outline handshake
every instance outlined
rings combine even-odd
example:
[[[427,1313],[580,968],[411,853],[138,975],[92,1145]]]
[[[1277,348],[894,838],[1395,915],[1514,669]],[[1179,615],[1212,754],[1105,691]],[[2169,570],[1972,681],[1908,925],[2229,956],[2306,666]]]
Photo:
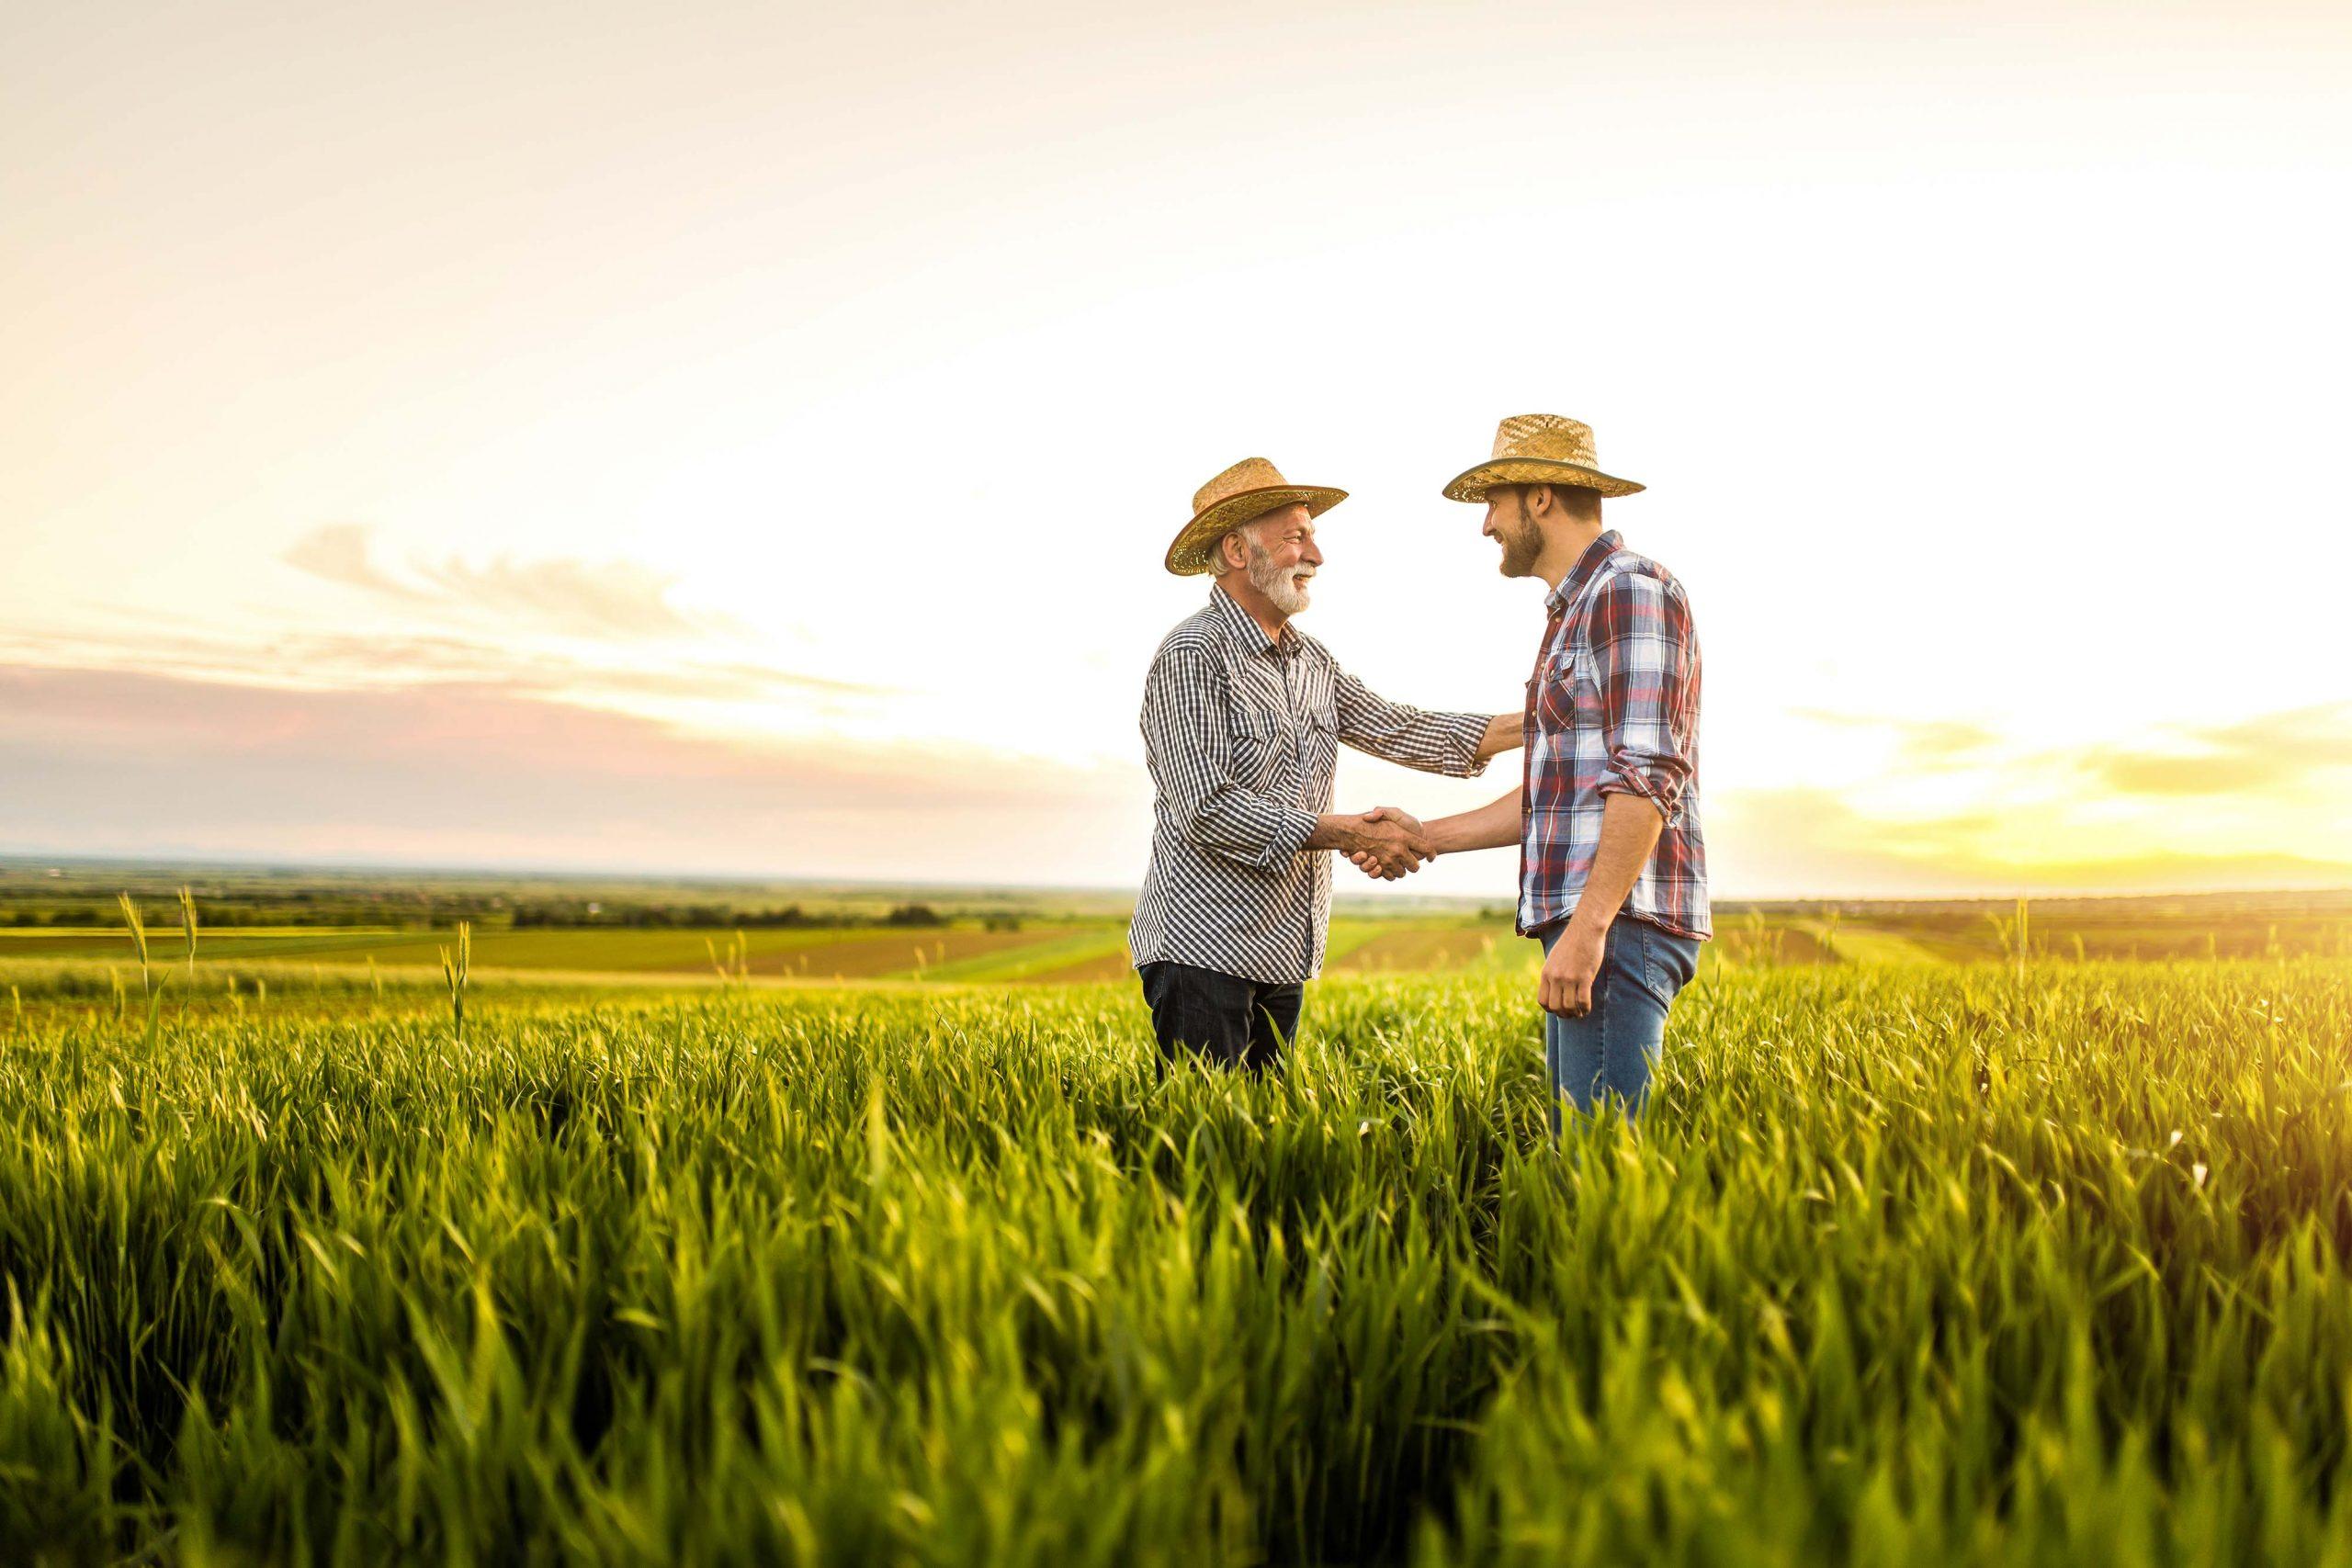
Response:
[[[1359,869],[1379,880],[1397,880],[1437,856],[1430,837],[1418,818],[1394,807],[1377,807],[1358,816],[1339,818],[1339,848]]]

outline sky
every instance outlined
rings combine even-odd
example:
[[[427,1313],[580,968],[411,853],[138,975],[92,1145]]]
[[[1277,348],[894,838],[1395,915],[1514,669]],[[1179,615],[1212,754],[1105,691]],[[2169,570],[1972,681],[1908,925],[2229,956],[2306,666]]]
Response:
[[[1321,521],[1326,564],[1301,626],[1381,694],[1431,708],[1513,712],[1543,625],[1541,585],[1501,579],[1476,510],[1439,498],[1508,414],[1553,411],[1593,424],[1605,468],[1647,484],[1605,520],[1688,584],[1706,658],[1701,792],[1718,897],[1916,896],[2352,885],[2352,700],[2344,458],[2351,420],[2352,13],[2339,4],[992,6],[0,5],[0,852],[1133,886],[1150,837],[1136,708],[1153,648],[1206,593],[1159,565],[1198,485],[1244,456],[1352,494]],[[1449,781],[1350,757],[1335,804],[1442,814],[1490,800],[1516,773]],[[1510,897],[1507,852],[1442,860],[1400,890]]]

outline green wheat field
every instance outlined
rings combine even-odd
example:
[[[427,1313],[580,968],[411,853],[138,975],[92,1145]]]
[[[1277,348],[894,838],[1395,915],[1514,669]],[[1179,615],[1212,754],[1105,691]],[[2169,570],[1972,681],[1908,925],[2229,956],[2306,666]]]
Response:
[[[2321,951],[2130,962],[2016,943],[1980,960],[1728,941],[1678,1006],[1651,1113],[1547,1136],[1527,944],[1442,941],[1416,973],[1362,968],[1316,987],[1287,1077],[1266,1082],[1155,1066],[1131,982],[764,979],[717,941],[703,979],[470,977],[417,964],[187,963],[158,933],[144,973],[119,933],[112,957],[22,957],[0,976],[0,1561],[14,1562],[1745,1563],[2352,1562],[2352,964],[2334,927]]]

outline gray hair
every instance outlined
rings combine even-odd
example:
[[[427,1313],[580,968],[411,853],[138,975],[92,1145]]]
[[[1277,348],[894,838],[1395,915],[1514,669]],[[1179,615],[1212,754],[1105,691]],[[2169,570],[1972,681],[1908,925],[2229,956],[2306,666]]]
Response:
[[[1224,547],[1227,540],[1238,537],[1243,541],[1245,552],[1257,546],[1255,530],[1264,519],[1261,517],[1235,526],[1221,536],[1210,551],[1209,559],[1211,574],[1219,580],[1233,569],[1226,557]]]

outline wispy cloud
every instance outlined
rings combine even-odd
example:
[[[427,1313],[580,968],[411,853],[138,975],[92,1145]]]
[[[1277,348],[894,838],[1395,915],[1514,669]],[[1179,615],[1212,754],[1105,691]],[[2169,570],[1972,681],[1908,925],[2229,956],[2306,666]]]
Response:
[[[2132,737],[2071,748],[2019,745],[1980,723],[1802,708],[1792,710],[1797,717],[1855,734],[1883,738],[1892,743],[1885,761],[1891,774],[1943,773],[1978,767],[1995,769],[2013,783],[2068,788],[2077,794],[2151,796],[2227,795],[2291,791],[2335,770],[2352,768],[2352,702],[2309,705],[2215,725],[2165,726]]]
[[[334,525],[315,529],[281,553],[280,560],[319,579],[381,594],[414,600],[427,596],[379,570],[371,559],[368,528],[354,525]]]
[[[2352,703],[2327,703],[2209,724],[2165,725],[2100,736],[2091,716],[2085,744],[2065,747],[2007,735],[1978,722],[1805,709],[1792,716],[1824,728],[1841,778],[1834,784],[1815,778],[1710,795],[1709,837],[1727,885],[1786,892],[1951,891],[1962,892],[2340,885],[2352,879],[2352,824],[2341,804],[2352,795]]]
[[[315,529],[281,553],[280,560],[314,577],[413,607],[492,616],[523,622],[532,628],[587,639],[628,641],[700,638],[734,629],[724,618],[684,612],[669,600],[676,579],[629,561],[592,562],[564,558],[518,559],[503,555],[481,565],[456,557],[408,562],[405,575],[377,563],[368,528],[345,523]]]
[[[2312,765],[2352,765],[2352,701],[2312,705],[2257,716],[2229,725],[2214,727],[2203,732],[2214,745],[2275,756],[2294,756]]]
[[[2224,890],[2260,886],[2331,887],[2352,882],[2352,853],[2332,856],[2323,845],[2299,845],[2292,832],[2277,832],[2269,848],[2193,831],[2135,834],[2121,843],[2075,830],[2056,812],[1985,809],[1883,818],[1857,807],[1849,792],[1827,787],[1745,791],[1710,803],[1709,836],[1713,869],[1728,886],[1767,896],[1998,896],[2034,892]]]
[[[490,863],[1119,884],[1139,873],[1149,820],[1148,783],[1133,765],[1077,768],[979,746],[729,737],[664,720],[710,703],[863,704],[866,690],[763,667],[630,660],[595,668],[567,653],[525,653],[447,636],[289,635],[246,646],[181,630],[150,641],[141,667],[70,667],[70,645],[12,663],[0,632],[0,777],[7,780],[0,849]],[[2176,731],[2096,754],[2018,747],[1969,726],[1894,721],[1899,760],[1836,785],[1714,790],[1707,802],[1711,857],[1724,895],[1914,895],[2344,885],[2352,879],[2352,846],[2327,770],[2352,764],[2345,704]],[[1508,886],[1508,857],[1482,857],[1483,887]],[[2154,770],[2199,769],[2185,781]]]
[[[271,687],[368,690],[414,686],[460,685],[593,705],[640,699],[746,704],[853,704],[892,694],[893,688],[823,676],[744,659],[711,659],[673,653],[656,659],[639,649],[623,656],[590,657],[573,647],[537,646],[437,632],[373,635],[342,632],[283,632],[247,637],[196,629],[72,631],[20,628],[0,632],[0,660],[56,669],[129,671]]]
[[[495,612],[533,619],[567,635],[616,639],[688,637],[707,634],[713,625],[687,615],[670,604],[668,594],[675,580],[630,562],[594,563],[560,558],[520,562],[502,556],[484,566],[472,566],[454,558],[421,569],[427,580],[458,600]]]
[[[2086,767],[2101,785],[2124,794],[2159,795],[2209,795],[2290,789],[2335,770],[2352,767],[2352,702],[2301,707],[2219,726],[2181,728],[2160,737],[2158,745],[2143,748],[2104,748],[2086,759]]]
[[[2203,795],[2233,794],[2278,783],[2307,771],[2305,765],[2295,761],[2283,768],[2278,762],[2243,754],[2199,754],[2104,750],[2086,758],[2085,764],[2100,789],[2128,795]]]
[[[0,850],[245,856],[437,863],[523,863],[733,873],[1116,884],[1137,872],[1149,819],[1146,788],[1134,772],[1075,769],[1028,757],[926,744],[757,743],[690,734],[635,715],[583,708],[506,690],[453,685],[357,691],[272,689],[139,673],[0,665],[0,775],[9,781]]]
[[[1960,720],[1926,720],[1898,716],[1851,714],[1815,707],[1803,707],[1792,710],[1797,717],[1845,729],[1868,731],[1894,737],[1899,755],[1911,761],[1931,762],[1950,760],[1986,750],[1999,744],[2000,736],[1984,725]]]

